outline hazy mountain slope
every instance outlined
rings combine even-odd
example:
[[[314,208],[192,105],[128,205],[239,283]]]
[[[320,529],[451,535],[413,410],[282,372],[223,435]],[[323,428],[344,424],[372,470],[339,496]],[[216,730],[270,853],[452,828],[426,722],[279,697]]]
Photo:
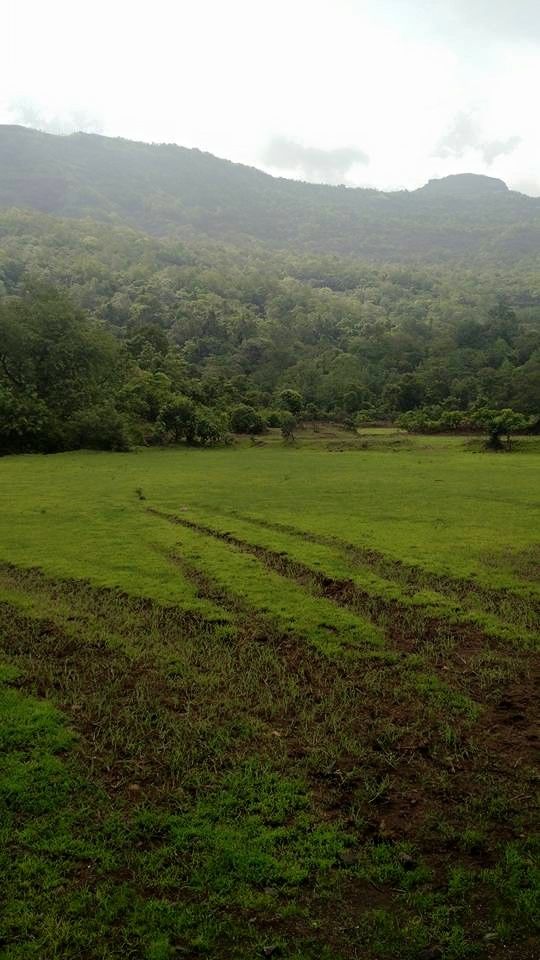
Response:
[[[368,260],[425,260],[436,261],[480,259],[498,263],[536,254],[540,247],[540,201],[508,190],[500,180],[466,175],[431,182],[417,191],[386,193],[373,190],[317,185],[274,178],[258,170],[216,158],[209,154],[172,145],[153,145],[86,134],[56,136],[17,126],[0,126],[0,207],[20,207],[76,218],[85,216],[128,223],[154,234],[204,235],[240,244],[252,237],[276,247],[358,256]]]

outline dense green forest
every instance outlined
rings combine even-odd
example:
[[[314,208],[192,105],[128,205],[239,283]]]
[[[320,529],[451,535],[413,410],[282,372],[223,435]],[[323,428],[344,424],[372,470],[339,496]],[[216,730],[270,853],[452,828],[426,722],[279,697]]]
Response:
[[[497,412],[509,408],[524,416],[516,428],[534,426],[540,408],[540,261],[537,244],[527,246],[526,257],[491,260],[497,241],[497,218],[522,211],[533,235],[540,204],[483,178],[464,178],[460,185],[463,208],[451,197],[456,185],[432,185],[395,200],[428,211],[438,236],[450,237],[454,228],[443,220],[453,210],[461,232],[469,218],[469,243],[479,248],[469,264],[438,254],[423,261],[396,262],[389,243],[384,263],[378,257],[380,234],[357,224],[374,243],[369,258],[334,253],[330,236],[324,252],[308,252],[314,235],[298,220],[278,250],[279,232],[309,196],[311,223],[322,225],[347,195],[374,193],[277,181],[261,173],[177,147],[154,147],[97,137],[55,137],[19,128],[3,128],[0,209],[0,443],[1,452],[94,446],[124,449],[132,443],[211,442],[225,438],[229,429],[252,433],[283,422],[284,411],[296,418],[336,418],[350,423],[404,417],[409,429],[485,427]],[[220,237],[216,217],[198,229],[190,207],[189,231],[171,229],[178,209],[163,191],[166,171],[171,183],[181,163],[189,170],[176,192],[197,201],[199,187],[207,209],[223,195],[222,215],[228,219]],[[48,206],[69,216],[40,211],[44,182],[69,172],[69,199]],[[257,239],[249,192],[243,201],[242,176],[249,179],[262,210],[258,233],[268,229],[269,195],[275,198],[275,234]],[[252,240],[233,238],[232,208],[251,219]],[[405,217],[384,220],[387,233],[404,245],[411,222]],[[351,236],[341,219],[334,228],[346,248]],[[295,245],[295,231],[305,230],[306,243]],[[159,218],[158,194],[170,214]],[[422,244],[434,238],[423,223]],[[517,219],[506,236],[518,237]],[[280,190],[295,201],[281,202]]]

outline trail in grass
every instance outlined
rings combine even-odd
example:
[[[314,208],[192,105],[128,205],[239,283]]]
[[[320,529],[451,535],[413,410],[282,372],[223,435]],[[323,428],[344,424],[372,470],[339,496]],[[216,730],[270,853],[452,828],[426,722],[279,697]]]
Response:
[[[193,592],[195,610],[186,610],[184,605],[161,604],[151,598],[129,594],[112,588],[96,586],[85,580],[64,580],[52,578],[39,569],[27,569],[0,563],[0,600],[12,602],[32,615],[48,619],[54,612],[54,620],[64,631],[75,639],[81,637],[122,649],[128,655],[155,652],[172,657],[179,644],[191,643],[212,632],[226,635],[231,625],[230,617],[223,608],[209,600],[202,605]],[[184,581],[188,589],[192,589],[188,581]],[[201,608],[207,612],[206,617],[201,614]]]
[[[414,566],[396,558],[392,558],[372,548],[365,548],[336,536],[319,534],[293,525],[234,511],[231,516],[268,530],[288,534],[298,539],[338,549],[353,566],[367,567],[386,579],[420,591],[430,589],[442,596],[472,607],[477,606],[493,613],[503,621],[515,622],[524,629],[538,629],[540,621],[540,602],[537,596],[524,588],[522,592],[507,588],[491,588],[474,581],[432,573],[426,566]]]
[[[408,659],[401,662],[400,687],[404,690],[409,686],[433,706],[445,707],[449,720],[452,713],[469,710],[472,704],[468,697],[483,703],[483,728],[489,731],[489,741],[499,753],[505,746],[511,756],[523,740],[529,754],[534,746],[535,709],[538,704],[538,692],[533,675],[540,679],[538,659],[529,653],[521,658],[504,652],[494,653],[485,650],[481,635],[473,635],[474,645],[468,639],[467,658],[455,650],[445,652],[444,658]],[[251,624],[255,636],[264,635],[265,619],[260,617],[260,611],[246,603],[241,594],[231,592],[228,587],[217,583],[208,574],[208,549],[201,554],[198,550],[196,556],[199,566],[178,557],[185,576],[193,578],[203,596],[220,603],[241,614]],[[173,521],[207,537],[216,535],[216,531],[186,519],[172,517]],[[226,533],[218,536],[239,549],[244,549],[244,543]],[[287,559],[276,553],[280,574],[288,576]],[[512,734],[511,716],[520,718],[521,728],[515,739]],[[501,690],[507,688],[511,691],[506,698],[501,696]],[[467,644],[467,638],[458,634],[461,644]],[[305,571],[301,570],[300,582],[305,582]],[[453,693],[448,684],[458,688],[459,693]],[[422,673],[422,666],[429,668],[429,673]],[[424,625],[429,632],[431,623]],[[313,571],[309,570],[309,584]],[[259,548],[255,548],[257,557]]]
[[[292,631],[325,652],[350,651],[352,655],[385,658],[391,657],[391,652],[385,649],[383,632],[373,623],[361,615],[339,607],[323,597],[309,596],[301,586],[278,573],[267,570],[258,558],[231,551],[228,545],[187,524],[178,523],[179,544],[169,555],[178,557],[198,568],[229,593],[239,595],[254,611],[275,619],[281,631]],[[159,521],[171,523],[170,516],[148,508],[149,512]]]
[[[352,580],[335,579],[283,552],[250,542],[234,534],[185,517],[168,514],[149,508],[152,513],[180,526],[225,543],[237,551],[255,556],[271,570],[299,584],[309,591],[376,623],[390,639],[393,647],[406,652],[420,654],[431,667],[442,675],[446,683],[451,682],[460,688],[472,692],[476,699],[483,699],[486,674],[498,670],[502,677],[523,674],[529,669],[529,657],[517,657],[496,637],[487,635],[474,623],[453,622],[433,615],[431,608],[426,609],[417,604],[408,605],[395,599],[390,600],[362,589]],[[208,551],[202,555],[203,569],[208,560]],[[212,600],[212,592],[203,594]]]

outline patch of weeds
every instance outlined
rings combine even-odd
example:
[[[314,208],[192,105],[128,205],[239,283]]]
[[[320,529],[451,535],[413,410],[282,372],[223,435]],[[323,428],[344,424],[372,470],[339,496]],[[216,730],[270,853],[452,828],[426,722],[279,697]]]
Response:
[[[297,887],[310,877],[329,869],[335,863],[346,838],[336,825],[317,824],[309,807],[309,798],[304,785],[283,778],[252,760],[228,775],[220,788],[183,815],[167,817],[162,826],[166,827],[166,841],[141,857],[139,878],[146,886],[152,877],[158,877],[161,889],[185,888],[201,892],[224,903],[253,904],[252,890],[271,886],[279,890]]]
[[[498,863],[493,867],[482,871],[482,881],[496,893],[496,906],[494,912],[497,932],[502,940],[512,938],[516,921],[529,928],[530,932],[540,931],[540,843],[537,838],[506,844]]]

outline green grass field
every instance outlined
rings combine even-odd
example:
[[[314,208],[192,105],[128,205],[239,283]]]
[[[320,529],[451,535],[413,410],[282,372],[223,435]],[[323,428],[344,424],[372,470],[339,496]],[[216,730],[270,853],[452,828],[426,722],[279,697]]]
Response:
[[[486,455],[468,438],[412,438],[394,431],[367,431],[356,437],[324,429],[285,447],[274,434],[257,444],[220,449],[154,449],[125,454],[86,453],[0,459],[0,805],[1,857],[0,959],[5,960],[208,957],[220,960],[273,957],[291,960],[459,960],[463,957],[532,960],[540,955],[535,919],[539,914],[535,835],[535,765],[540,607],[540,453],[536,440],[521,440],[513,454]]]

